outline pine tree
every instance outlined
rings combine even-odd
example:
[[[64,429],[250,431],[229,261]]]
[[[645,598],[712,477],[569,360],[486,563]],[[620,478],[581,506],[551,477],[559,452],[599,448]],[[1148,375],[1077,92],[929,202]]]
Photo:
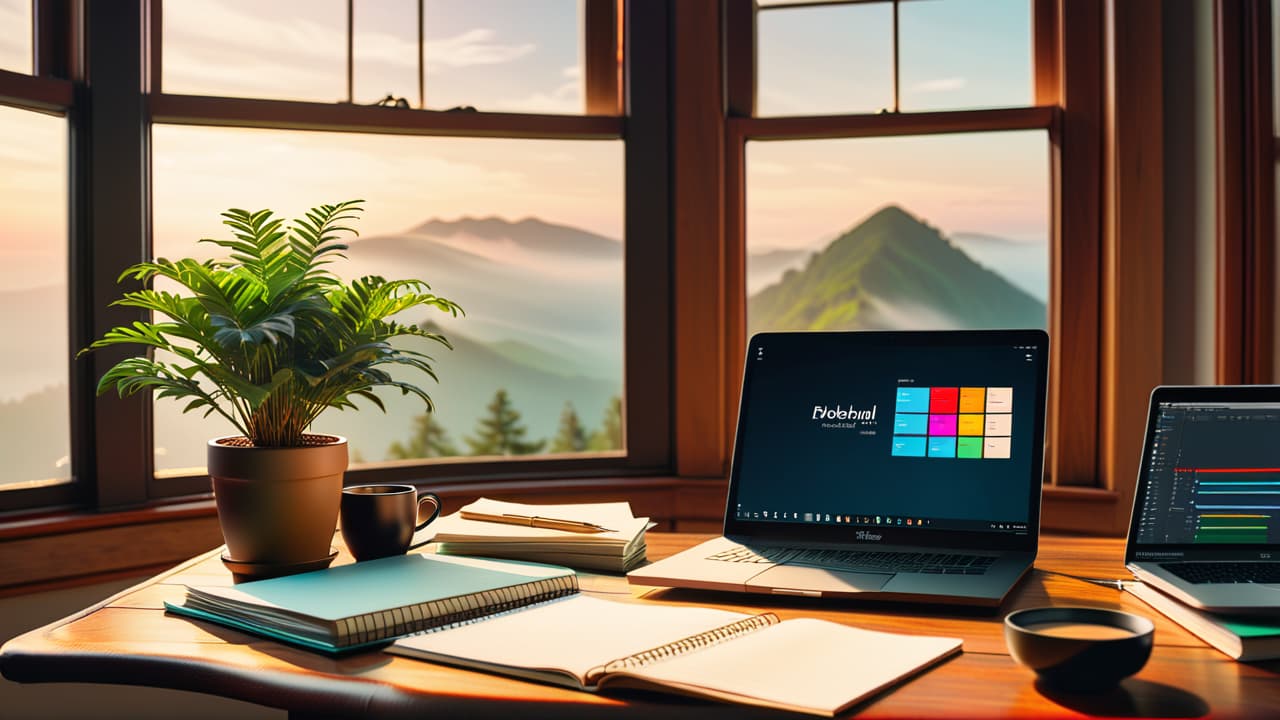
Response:
[[[556,437],[552,440],[551,452],[560,453],[572,453],[581,452],[587,449],[588,441],[587,433],[571,403],[566,401],[560,419],[560,423]]]
[[[601,430],[593,433],[588,445],[591,450],[615,450],[623,448],[623,432],[622,405],[620,396],[614,396],[606,407]]]
[[[472,455],[484,456],[495,455],[522,455],[540,452],[546,444],[545,439],[534,442],[528,442],[523,439],[528,429],[520,423],[521,414],[513,408],[508,394],[505,389],[498,389],[487,407],[488,415],[477,422],[476,437],[464,437]]]
[[[433,414],[428,413],[414,417],[413,434],[406,445],[395,440],[388,449],[387,456],[391,459],[407,459],[454,456],[459,454],[458,450],[449,440],[445,430],[436,420]]]

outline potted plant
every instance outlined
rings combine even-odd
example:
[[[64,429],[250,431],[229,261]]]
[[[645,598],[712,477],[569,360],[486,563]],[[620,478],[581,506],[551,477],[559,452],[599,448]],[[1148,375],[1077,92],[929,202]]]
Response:
[[[432,410],[432,400],[424,390],[387,372],[395,366],[420,371],[436,380],[429,355],[390,343],[398,336],[417,336],[451,347],[442,334],[393,320],[397,313],[427,305],[456,316],[460,309],[454,302],[430,293],[426,282],[367,276],[345,283],[326,267],[347,249],[340,236],[356,232],[345,225],[363,211],[359,200],[316,207],[287,225],[268,209],[255,212],[233,209],[221,214],[234,239],[203,239],[230,252],[229,260],[162,259],[130,266],[119,278],[141,280],[147,288],[126,293],[114,304],[150,310],[154,319],[112,329],[88,349],[120,344],[142,345],[147,354],[122,360],[101,376],[98,393],[114,388],[123,397],[147,390],[159,397],[186,401],[184,412],[218,413],[236,428],[238,435],[213,439],[208,442],[208,464],[229,564],[251,574],[272,575],[328,564],[348,456],[345,438],[307,431],[326,408],[350,409],[359,397],[386,411],[373,388],[388,386],[418,397]],[[186,289],[178,294],[150,284],[160,277]]]

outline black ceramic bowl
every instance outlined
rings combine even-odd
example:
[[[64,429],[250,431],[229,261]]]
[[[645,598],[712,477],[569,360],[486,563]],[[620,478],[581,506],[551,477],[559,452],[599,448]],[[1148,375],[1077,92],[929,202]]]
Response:
[[[1022,609],[1006,616],[1004,626],[1006,644],[1015,660],[1033,670],[1048,684],[1059,689],[1081,692],[1102,692],[1115,687],[1120,681],[1141,669],[1149,658],[1153,644],[1154,624],[1147,618],[1120,611],[1091,608],[1063,607]]]

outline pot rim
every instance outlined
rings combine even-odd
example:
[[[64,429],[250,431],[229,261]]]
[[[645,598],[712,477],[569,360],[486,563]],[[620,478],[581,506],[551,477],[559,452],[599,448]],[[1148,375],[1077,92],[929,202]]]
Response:
[[[234,451],[261,451],[272,450],[276,451],[291,450],[302,450],[324,448],[330,448],[335,446],[348,444],[348,438],[334,433],[317,432],[319,433],[306,433],[303,437],[326,438],[332,438],[330,442],[293,446],[262,446],[233,444],[225,441],[232,441],[249,440],[246,436],[239,434],[220,436],[212,438],[207,441],[207,448]]]

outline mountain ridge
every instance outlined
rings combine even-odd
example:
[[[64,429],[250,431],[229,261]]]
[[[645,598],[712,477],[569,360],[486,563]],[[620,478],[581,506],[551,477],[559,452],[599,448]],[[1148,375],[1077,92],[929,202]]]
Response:
[[[1045,305],[998,274],[975,261],[927,223],[892,203],[875,211],[812,256],[801,269],[788,271],[781,280],[748,298],[748,319],[752,330],[921,329],[931,327],[983,328],[998,327],[1042,327],[1046,319]]]

